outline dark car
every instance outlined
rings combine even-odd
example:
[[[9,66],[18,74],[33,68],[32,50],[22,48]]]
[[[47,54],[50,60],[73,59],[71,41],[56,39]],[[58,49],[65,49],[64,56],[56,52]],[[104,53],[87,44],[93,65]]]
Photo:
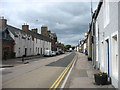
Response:
[[[58,51],[56,51],[56,55],[60,55],[60,52]]]

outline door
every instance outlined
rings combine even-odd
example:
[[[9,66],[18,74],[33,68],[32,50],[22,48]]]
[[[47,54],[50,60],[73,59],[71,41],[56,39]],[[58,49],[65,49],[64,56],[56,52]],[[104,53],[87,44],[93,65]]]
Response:
[[[38,49],[38,55],[39,53],[39,47]]]
[[[41,49],[41,56],[42,54],[42,47]]]
[[[25,56],[27,56],[27,48],[25,48]]]
[[[109,47],[109,40],[108,39],[106,40],[107,44],[107,67],[108,77],[110,74],[110,54],[109,50],[110,52]]]

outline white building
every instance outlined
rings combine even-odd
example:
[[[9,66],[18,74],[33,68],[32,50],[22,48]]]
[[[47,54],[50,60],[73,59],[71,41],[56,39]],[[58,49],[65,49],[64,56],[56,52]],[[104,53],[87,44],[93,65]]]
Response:
[[[118,33],[120,29],[119,28],[119,20],[120,20],[118,16],[119,15],[118,12],[119,9],[117,8],[120,7],[120,3],[116,2],[109,2],[109,0],[102,0],[104,1],[100,0],[103,1],[99,3],[98,8],[96,11],[95,18],[96,22],[95,20],[95,31],[96,39],[95,37],[96,43],[95,41],[96,47],[96,60],[98,63],[97,62],[98,69],[99,67],[102,72],[106,72],[111,78],[112,84],[115,88],[118,88],[119,84],[118,83],[120,80],[120,74],[119,70],[120,66],[120,61],[119,57],[120,53],[118,53],[118,51],[120,47],[120,45],[118,43],[119,40]],[[119,88],[120,90],[120,87]]]
[[[37,29],[29,30],[29,25],[22,25],[22,30],[11,26],[9,25],[7,25],[7,20],[6,22],[4,18],[2,18],[1,21],[3,26],[4,26],[3,30],[7,30],[9,33],[10,37],[12,37],[15,42],[14,49],[13,53],[14,52],[16,53],[16,57],[22,57],[24,55],[28,56],[35,55],[42,55],[46,49],[49,50],[51,50],[51,43],[50,38],[49,38],[37,33]]]

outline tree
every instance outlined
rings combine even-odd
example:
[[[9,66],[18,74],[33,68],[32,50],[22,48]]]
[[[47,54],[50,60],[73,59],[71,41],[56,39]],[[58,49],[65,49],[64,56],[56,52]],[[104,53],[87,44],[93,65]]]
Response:
[[[70,50],[68,49],[73,47],[70,45],[66,45],[65,48],[66,50]]]
[[[72,50],[76,49],[75,48],[75,46],[72,46]]]

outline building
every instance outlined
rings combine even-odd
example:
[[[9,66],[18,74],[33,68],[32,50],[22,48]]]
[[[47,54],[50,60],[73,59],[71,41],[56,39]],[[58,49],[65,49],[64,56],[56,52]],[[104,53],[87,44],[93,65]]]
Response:
[[[41,27],[41,33],[42,35],[50,38],[51,40],[51,50],[53,51],[64,50],[63,47],[64,49],[64,44],[58,43],[57,38],[57,37],[56,33],[51,32],[51,30],[48,30],[48,27],[44,25]]]
[[[119,78],[118,82],[118,86],[119,90],[120,90],[120,23],[118,23],[118,55],[119,53],[118,60],[118,80]],[[120,17],[120,2],[118,2],[118,17]],[[120,22],[120,18],[118,18],[118,22]]]
[[[118,51],[120,47],[120,46],[118,42],[119,40],[119,34],[120,28],[119,21],[120,21],[119,17],[120,13],[119,11],[120,7],[120,3],[116,2],[110,2],[107,0],[100,0],[100,1],[97,8],[94,13],[92,19],[92,24],[91,22],[92,28],[92,39],[93,43],[92,48],[92,58],[93,64],[96,69],[100,69],[101,72],[106,72],[111,79],[111,82],[114,87],[119,89],[120,90],[120,68],[120,58],[119,60],[120,52]]]
[[[60,43],[61,42],[56,42],[57,51],[65,51],[64,44]]]
[[[92,50],[93,46],[92,48],[93,41],[92,38],[93,40],[92,35],[92,22],[89,26],[87,39],[88,47],[87,51],[88,49],[88,60],[91,61],[92,61]]]
[[[57,37],[56,33],[49,33],[51,40],[51,50],[53,51],[57,51]]]
[[[80,53],[84,53],[84,42],[86,41],[82,40],[81,39],[79,47],[80,51],[79,49]]]
[[[2,32],[2,59],[6,59],[5,58],[7,54],[7,58],[14,58],[14,49],[15,41],[10,37],[9,32],[10,31],[6,30]]]
[[[15,57],[22,57],[23,55],[27,56],[36,55],[40,55],[40,54],[42,55],[46,49],[49,50],[47,49],[51,50],[51,40],[49,38],[37,33],[37,29],[35,29],[29,30],[29,25],[22,25],[22,29],[19,29],[15,27],[11,26],[7,24],[7,20],[3,18],[0,19],[0,20],[3,36],[2,38],[4,43],[2,44],[4,44],[2,48],[4,49],[5,48],[10,48],[6,50],[11,50],[11,54],[13,52],[15,53]],[[7,42],[8,44],[7,38],[11,39],[9,40],[10,44],[9,42],[10,45],[6,45]],[[3,53],[5,50],[7,49],[3,50]],[[10,54],[10,51],[9,52]]]

